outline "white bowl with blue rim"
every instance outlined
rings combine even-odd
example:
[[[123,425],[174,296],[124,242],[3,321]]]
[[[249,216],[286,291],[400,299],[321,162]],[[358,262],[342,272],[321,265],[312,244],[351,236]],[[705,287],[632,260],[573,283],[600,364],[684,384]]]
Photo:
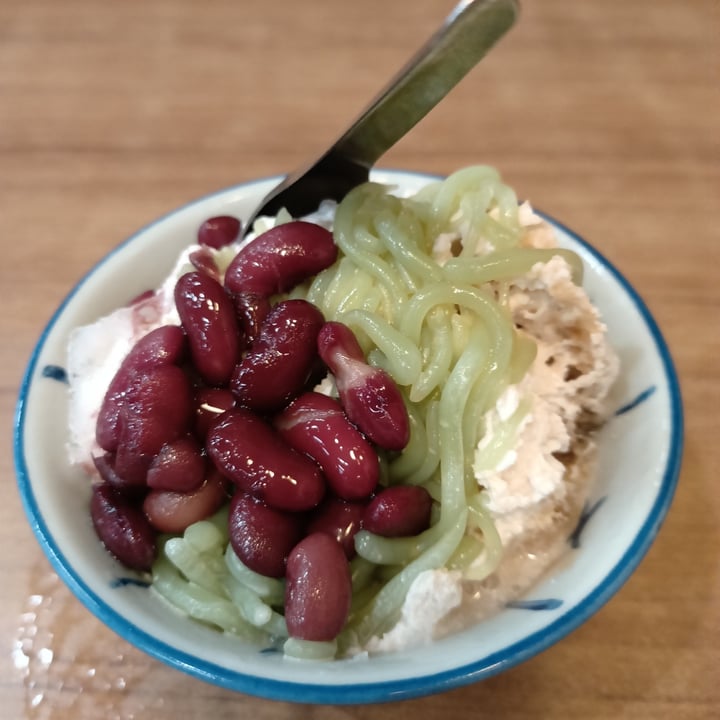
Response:
[[[57,573],[92,613],[119,635],[148,654],[177,669],[223,687],[258,696],[305,703],[370,703],[419,697],[478,681],[514,666],[553,645],[596,613],[620,588],[637,567],[656,536],[671,504],[680,468],[683,423],[680,391],[669,350],[651,313],[626,279],[594,248],[550,217],[562,245],[580,253],[586,268],[584,284],[608,326],[610,339],[620,356],[623,369],[612,400],[617,411],[600,433],[599,471],[579,525],[568,539],[568,559],[525,596],[476,626],[422,648],[375,657],[318,664],[284,659],[282,654],[242,642],[178,615],[110,557],[95,537],[88,511],[90,489],[87,477],[67,462],[63,419],[67,414],[68,393],[64,367],[67,342],[71,329],[99,318],[166,277],[180,251],[195,240],[197,227],[206,218],[225,213],[245,217],[279,178],[269,178],[224,190],[198,200],[145,227],[106,256],[70,292],[42,332],[23,379],[16,414],[14,452],[20,493],[34,533]],[[435,177],[399,171],[375,171],[373,179],[413,191]]]

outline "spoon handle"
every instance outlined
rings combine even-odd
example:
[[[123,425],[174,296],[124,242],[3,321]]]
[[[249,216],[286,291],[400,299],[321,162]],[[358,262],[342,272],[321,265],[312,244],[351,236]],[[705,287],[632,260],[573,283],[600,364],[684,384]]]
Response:
[[[518,12],[517,0],[465,0],[457,5],[441,27],[409,61],[377,96],[333,146],[333,152],[368,168],[372,167],[382,155],[406,134],[465,76],[512,25]]]
[[[248,230],[258,215],[277,213],[283,206],[295,217],[315,210],[322,199],[341,200],[350,190],[368,179],[370,169],[381,156],[412,128],[443,98],[513,24],[518,11],[518,0],[464,0],[456,6],[440,28],[388,84],[332,146],[309,165],[289,175],[267,195],[244,225]]]

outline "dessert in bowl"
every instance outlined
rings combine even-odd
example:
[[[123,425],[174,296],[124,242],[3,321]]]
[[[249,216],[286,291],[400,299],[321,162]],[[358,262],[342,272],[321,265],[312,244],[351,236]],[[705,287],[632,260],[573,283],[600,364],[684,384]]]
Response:
[[[273,631],[249,637],[197,621],[169,605],[158,581],[149,586],[148,573],[134,572],[113,558],[97,537],[89,510],[93,482],[78,455],[96,453],[91,441],[82,442],[81,423],[58,423],[71,416],[78,376],[78,357],[68,358],[68,347],[79,331],[165,280],[208,217],[247,215],[277,180],[269,179],[235,187],[198,200],[148,226],[110,253],[69,294],[42,335],[28,367],[18,406],[15,453],[22,496],[35,533],[57,571],[89,609],[123,637],[155,657],[213,683],[260,696],[303,702],[357,703],[406,698],[435,692],[486,677],[523,661],[551,645],[592,615],[616,592],[639,563],[656,534],[671,502],[680,464],[682,419],[679,389],[668,350],[650,313],[627,281],[599,253],[553,219],[538,217],[528,206],[518,212],[513,195],[493,204],[494,220],[514,204],[524,237],[535,234],[532,248],[548,254],[508,290],[509,276],[493,277],[493,296],[526,316],[514,320],[514,332],[541,333],[546,318],[532,300],[550,284],[558,284],[567,309],[588,305],[578,318],[562,320],[569,338],[586,322],[595,323],[580,345],[596,345],[590,368],[564,367],[561,380],[601,376],[602,393],[583,399],[583,411],[572,416],[581,445],[554,444],[543,434],[524,462],[516,444],[529,441],[535,414],[522,404],[529,392],[513,391],[539,356],[545,369],[564,361],[539,349],[524,355],[524,370],[489,396],[481,418],[487,443],[476,437],[477,455],[467,460],[482,501],[480,523],[489,518],[492,525],[470,528],[483,542],[463,560],[455,546],[440,566],[407,578],[402,611],[395,609],[390,622],[362,623],[344,638],[332,661],[298,660]],[[396,187],[406,197],[438,180],[414,173],[376,171],[372,180]],[[428,252],[440,267],[455,268],[462,252],[452,234],[439,229]],[[319,306],[328,322],[335,320],[339,305],[330,306],[331,293],[321,284],[300,291]],[[567,471],[592,440],[591,473],[569,484]],[[533,466],[514,481],[508,471],[538,456],[561,474],[559,483]],[[369,348],[370,329],[356,331],[373,366],[385,365],[391,376],[403,373]],[[73,415],[93,420],[113,372],[89,393],[97,404]],[[368,531],[360,528],[355,540],[364,561],[374,551]],[[504,429],[508,444],[488,449],[489,428]],[[443,505],[442,487],[432,487],[432,468],[426,485],[436,507]],[[527,519],[549,518],[547,533],[540,524],[525,534]],[[379,592],[399,574],[394,566],[379,581]],[[575,258],[582,260],[584,292],[575,296],[579,281]],[[335,396],[337,388],[319,379],[317,389]],[[420,470],[394,465],[403,480]],[[382,452],[383,463],[391,468],[400,457]],[[397,381],[405,393],[414,383],[403,376]],[[409,567],[425,548],[420,548],[403,562]],[[539,318],[539,330],[519,327]],[[560,247],[548,245],[548,228]],[[427,531],[443,521],[435,514]],[[461,430],[444,435],[452,443]],[[432,438],[422,456],[432,455]]]

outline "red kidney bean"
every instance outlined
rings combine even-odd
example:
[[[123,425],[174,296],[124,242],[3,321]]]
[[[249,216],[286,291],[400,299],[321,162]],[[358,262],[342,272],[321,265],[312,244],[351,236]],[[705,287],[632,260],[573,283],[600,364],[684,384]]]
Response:
[[[217,216],[208,219],[201,224],[198,230],[198,244],[208,246],[217,249],[230,244],[239,237],[241,229],[241,222],[237,218],[230,216]]]
[[[238,317],[246,337],[247,345],[251,346],[259,334],[261,326],[270,309],[268,298],[273,295],[288,291],[301,282],[333,264],[337,256],[337,250],[330,232],[318,225],[302,221],[294,221],[276,227],[264,233],[242,248],[225,273],[225,286],[233,296]]]
[[[324,324],[318,337],[318,348],[320,356],[327,363],[329,359],[335,364],[350,361],[366,364],[364,353],[355,335],[349,326],[335,321],[329,321]]]
[[[149,571],[156,556],[156,533],[141,510],[126,497],[106,483],[93,486],[90,504],[90,513],[95,532],[109,552],[128,568],[144,571]]]
[[[273,509],[262,501],[242,491],[237,491],[231,502],[229,516],[229,533],[231,545],[240,560],[252,570],[266,576],[279,578],[285,576],[285,569],[288,555],[303,535],[303,515]]]
[[[317,509],[313,511],[311,519],[307,527],[307,533],[324,532],[340,543],[347,558],[352,559],[356,554],[354,539],[356,533],[360,530],[367,505],[367,502],[348,502],[336,497],[329,496],[325,499]]]
[[[300,511],[308,510],[318,505],[325,491],[325,483],[318,466],[306,457],[292,450],[266,422],[251,412],[240,408],[227,411],[210,429],[206,443],[208,455],[222,474],[243,489],[277,510]]]
[[[109,385],[100,408],[96,425],[96,438],[101,448],[111,452],[117,449],[119,428],[118,423],[120,408],[124,403],[129,384],[133,375],[136,371],[182,362],[186,349],[186,336],[179,326],[168,325],[154,329],[138,340],[125,358]]]
[[[264,297],[287,292],[301,282],[333,264],[337,257],[337,248],[329,231],[318,225],[303,221],[293,221],[275,227],[261,234],[240,250],[227,269],[225,276],[225,286],[232,294],[247,294]]]
[[[230,387],[241,405],[262,413],[273,412],[285,406],[289,400],[302,392],[314,367],[317,356],[317,335],[324,321],[321,313],[315,306],[303,300],[288,300],[279,303],[272,308],[261,328],[259,336],[234,371]]]
[[[367,365],[359,344],[351,329],[342,323],[328,321],[318,333],[318,352],[335,377],[338,393],[346,414],[371,441],[383,448],[390,450],[402,450],[409,440],[409,419],[406,407],[398,387],[386,371]]]
[[[127,482],[132,484],[144,482],[149,465],[164,444],[174,440],[188,432],[192,423],[193,407],[192,394],[189,381],[182,369],[172,364],[134,373],[126,394],[125,403],[121,406],[119,422],[120,430],[115,462],[115,472]]]
[[[146,482],[149,487],[154,489],[187,492],[197,489],[204,482],[206,461],[199,443],[191,435],[186,435],[163,445],[150,464],[147,474]]]
[[[428,492],[420,486],[405,486],[399,485],[385,488],[372,499],[367,507],[363,519],[363,528],[373,533],[386,537],[399,537],[416,535],[428,528],[430,523],[432,499]]]
[[[262,325],[270,312],[271,306],[269,299],[263,296],[247,293],[242,293],[238,294],[232,294],[233,301],[242,336],[244,339],[245,347],[251,347],[259,335]]]
[[[295,546],[288,557],[286,572],[285,616],[289,636],[312,641],[331,641],[340,633],[348,618],[352,591],[351,578],[347,559],[340,544],[326,533],[314,533],[307,536]]]
[[[152,490],[144,499],[142,508],[152,526],[160,532],[178,534],[183,532],[189,525],[207,518],[219,509],[228,498],[226,483],[220,474],[213,469],[207,476],[201,487],[189,492],[176,492],[168,490]]]
[[[376,451],[360,432],[351,424],[339,403],[331,397],[315,392],[307,392],[297,398],[274,419],[273,423],[283,439],[294,449],[309,456],[319,464],[324,473],[330,487],[341,499],[356,500],[369,497],[377,485],[379,474],[379,463]]]
[[[93,460],[95,467],[103,481],[115,489],[128,496],[146,490],[146,486],[142,477],[137,478],[132,478],[133,483],[119,476],[115,470],[115,453],[105,453],[104,455],[94,456]]]
[[[224,388],[201,388],[196,392],[195,401],[195,433],[203,442],[206,437],[209,428],[214,421],[224,412],[234,406],[235,402],[235,398],[231,391]]]
[[[191,253],[188,259],[197,271],[206,275],[220,284],[221,281],[220,271],[211,252],[208,248],[203,246]]]
[[[183,326],[188,336],[191,354],[195,367],[208,384],[221,385],[228,383],[240,353],[241,342],[232,301],[219,283],[204,274],[195,271],[187,273],[180,277],[175,287],[175,302]]]
[[[408,444],[410,430],[407,409],[397,386],[385,371],[375,368],[356,385],[346,385],[340,394],[346,413],[374,444],[387,450],[401,451]]]

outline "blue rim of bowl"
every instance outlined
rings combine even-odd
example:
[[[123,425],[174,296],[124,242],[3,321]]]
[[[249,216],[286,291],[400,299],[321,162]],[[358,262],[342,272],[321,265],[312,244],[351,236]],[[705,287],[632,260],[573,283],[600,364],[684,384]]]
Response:
[[[37,505],[26,464],[23,443],[26,398],[47,338],[68,303],[94,272],[112,258],[114,254],[156,225],[179,212],[216,197],[262,182],[282,179],[277,177],[268,177],[222,189],[196,199],[146,225],[109,252],[84,275],[56,309],[42,333],[32,353],[21,383],[14,421],[14,460],[23,507],[35,536],[55,571],[89,611],[117,634],[149,655],[175,668],[214,685],[255,696],[287,702],[333,704],[365,704],[405,700],[442,692],[488,678],[524,662],[545,650],[576,629],[610,600],[626,582],[647,553],[663,523],[673,499],[680,471],[683,447],[683,410],[679,381],[667,344],[656,322],[645,303],[630,283],[609,260],[576,233],[549,215],[535,210],[538,214],[570,237],[612,275],[632,301],[646,324],[661,362],[670,397],[670,450],[655,502],[631,544],[612,570],[583,600],[541,630],[476,661],[441,672],[383,682],[360,684],[307,684],[248,675],[219,666],[178,650],[146,633],[106,605],[84,582],[64,556],[47,527]],[[384,177],[416,175],[423,178],[439,180],[439,176],[408,171],[381,169]]]

